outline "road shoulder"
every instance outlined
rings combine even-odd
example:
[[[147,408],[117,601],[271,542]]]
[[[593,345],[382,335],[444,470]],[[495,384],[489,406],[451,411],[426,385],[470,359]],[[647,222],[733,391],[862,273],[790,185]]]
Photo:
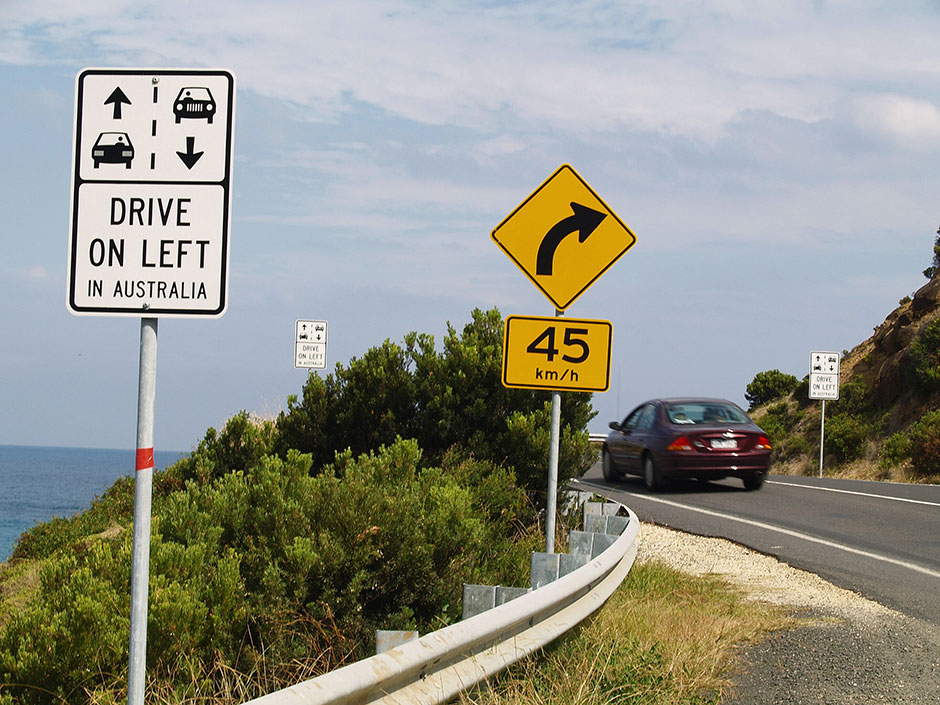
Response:
[[[749,598],[787,607],[801,626],[770,635],[758,644],[742,647],[734,674],[732,692],[721,701],[723,705],[742,705],[748,703],[800,705],[814,703],[848,703],[940,704],[940,627],[901,614],[816,576],[724,539],[706,538],[650,524],[642,525],[638,560],[656,560],[693,575],[717,575],[739,588]]]

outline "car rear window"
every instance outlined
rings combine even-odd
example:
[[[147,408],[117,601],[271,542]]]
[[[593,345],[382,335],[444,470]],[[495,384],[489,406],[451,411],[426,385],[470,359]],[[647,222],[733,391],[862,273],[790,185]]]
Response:
[[[666,413],[671,423],[681,425],[718,423],[725,424],[745,424],[750,423],[749,418],[736,406],[729,404],[717,402],[690,402],[670,404],[666,406]]]

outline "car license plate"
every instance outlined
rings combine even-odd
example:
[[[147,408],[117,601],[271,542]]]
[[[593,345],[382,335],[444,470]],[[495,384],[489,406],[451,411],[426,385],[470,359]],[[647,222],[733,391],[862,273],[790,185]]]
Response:
[[[712,449],[720,449],[724,450],[731,449],[737,449],[738,445],[736,439],[712,439],[710,443]]]

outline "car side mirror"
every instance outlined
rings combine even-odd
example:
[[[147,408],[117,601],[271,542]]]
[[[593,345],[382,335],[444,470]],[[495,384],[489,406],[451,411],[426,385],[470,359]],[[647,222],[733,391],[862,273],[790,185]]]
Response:
[[[619,423],[615,421],[611,421],[608,425],[610,429],[619,431],[621,428]]]

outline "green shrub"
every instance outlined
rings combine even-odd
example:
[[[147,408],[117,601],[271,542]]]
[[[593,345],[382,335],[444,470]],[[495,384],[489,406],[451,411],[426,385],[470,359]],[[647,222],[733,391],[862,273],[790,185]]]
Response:
[[[400,437],[417,439],[426,463],[438,465],[454,445],[463,448],[477,458],[514,468],[520,483],[531,490],[544,490],[547,461],[548,417],[544,410],[548,392],[507,388],[501,384],[503,322],[498,309],[472,311],[472,320],[459,332],[449,324],[440,354],[435,350],[433,336],[408,333],[401,346],[388,341],[323,378],[310,375],[300,397],[289,397],[287,411],[279,414],[274,449],[281,456],[293,448],[312,455],[315,469],[329,462],[335,453],[351,449],[354,455],[369,452]],[[561,407],[562,427],[568,430],[561,437],[559,483],[584,472],[594,462],[588,448],[587,422],[595,415],[588,393],[567,393]]]
[[[940,270],[940,228],[938,228],[937,235],[934,242],[933,251],[933,257],[931,265],[923,271],[924,276],[929,279],[932,279]]]
[[[102,532],[116,525],[126,524],[133,515],[134,487],[134,477],[126,476],[115,481],[101,497],[93,500],[89,509],[68,518],[56,517],[49,521],[36,525],[25,532],[19,539],[13,550],[11,559],[36,559],[51,555],[57,551],[68,548],[74,552],[81,552],[87,549],[86,545],[89,537]]]
[[[810,443],[806,438],[795,434],[789,436],[778,442],[773,442],[774,459],[780,461],[788,461],[811,454],[814,450]]]
[[[246,470],[258,464],[263,457],[273,452],[277,429],[272,422],[254,418],[244,410],[230,417],[220,433],[210,427],[202,440],[191,454],[179,460],[163,478],[155,478],[155,489],[173,490],[182,488],[182,484],[189,480],[204,482],[221,477],[235,470]]]
[[[785,401],[768,407],[765,413],[757,422],[760,426],[768,435],[771,441],[776,443],[785,438],[788,432],[787,425],[788,415],[788,406]]]
[[[902,364],[905,377],[915,390],[925,396],[940,391],[940,317],[929,322],[917,335],[909,347]]]
[[[940,472],[940,409],[926,413],[908,429],[909,445],[909,451],[912,469],[916,474],[925,475],[932,475]]]
[[[809,399],[809,374],[799,381],[793,391],[793,397],[802,409],[816,401]]]
[[[825,429],[825,452],[830,455],[839,463],[848,462],[859,458],[863,455],[870,432],[869,426],[853,416],[842,414],[826,418]]]
[[[767,434],[772,444],[774,461],[788,461],[810,453],[811,449],[810,443],[798,433],[797,426],[804,416],[804,412],[787,401],[783,401],[767,406],[764,414],[756,422]]]
[[[798,381],[795,376],[783,373],[777,369],[773,369],[757,373],[753,379],[746,387],[745,397],[749,403],[749,408],[752,409],[788,394],[796,388]]]
[[[880,450],[880,456],[879,467],[884,470],[900,465],[910,460],[911,452],[911,444],[910,439],[906,433],[898,432],[885,440]]]
[[[871,403],[869,391],[863,379],[859,376],[855,376],[848,382],[840,386],[839,393],[839,399],[827,403],[827,412],[831,411],[834,416],[840,414],[863,416],[871,413]]]
[[[154,498],[148,630],[148,671],[158,679],[185,678],[190,672],[210,672],[214,665],[241,672],[264,670],[269,680],[287,684],[302,665],[328,671],[353,655],[363,657],[373,648],[375,628],[432,630],[459,618],[463,582],[509,584],[524,581],[530,552],[538,548],[534,511],[511,471],[479,460],[448,455],[446,467],[421,468],[422,453],[415,441],[399,441],[355,459],[348,450],[316,476],[309,475],[310,457],[291,450],[285,460],[269,454],[250,466],[212,479],[189,479],[181,490]],[[69,546],[48,556],[34,597],[0,627],[0,684],[22,684],[10,691],[20,704],[82,703],[85,690],[119,687],[126,668],[132,535],[127,530],[117,537],[88,540],[87,550],[76,553]]]
[[[388,341],[323,378],[313,374],[275,422],[260,421],[241,411],[219,431],[210,428],[191,455],[154,476],[148,635],[148,673],[165,693],[191,698],[195,689],[210,693],[229,674],[263,674],[268,684],[287,684],[371,651],[375,628],[415,628],[427,632],[459,619],[463,583],[526,584],[530,553],[543,545],[531,494],[545,495],[550,409],[548,392],[505,388],[500,382],[503,323],[496,309],[477,312],[459,334],[451,325],[438,353],[430,336],[410,333],[400,346]],[[26,705],[119,701],[126,678],[134,479],[116,482],[86,513],[34,527],[17,546],[13,557],[43,565],[38,586],[12,608],[0,586],[0,703]],[[559,483],[587,469],[595,461],[585,428],[593,413],[589,394],[570,393],[563,396]]]

